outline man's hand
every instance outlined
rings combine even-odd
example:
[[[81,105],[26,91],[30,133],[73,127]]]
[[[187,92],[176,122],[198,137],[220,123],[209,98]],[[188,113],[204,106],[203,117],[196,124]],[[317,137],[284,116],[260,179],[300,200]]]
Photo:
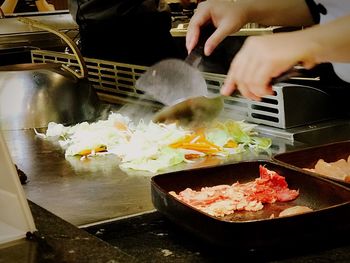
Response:
[[[304,32],[300,32],[283,33],[261,36],[254,36],[248,37],[240,50],[235,56],[232,62],[223,86],[220,92],[224,95],[231,95],[237,88],[242,96],[259,101],[264,96],[273,94],[272,86],[270,85],[272,78],[277,77],[300,62],[309,69],[316,64],[315,59],[312,55],[315,48],[314,42],[309,40],[308,36]]]
[[[193,48],[197,44],[200,33],[201,27],[209,23],[211,23],[217,28],[215,32],[210,36],[206,42],[204,50],[205,55],[210,55],[220,42],[224,39],[229,35],[237,31],[246,24],[246,19],[245,14],[244,5],[236,5],[230,2],[222,1],[218,5],[218,1],[213,0],[209,0],[199,4],[197,10],[194,14],[190,21],[187,32],[186,37],[186,47],[189,53]]]

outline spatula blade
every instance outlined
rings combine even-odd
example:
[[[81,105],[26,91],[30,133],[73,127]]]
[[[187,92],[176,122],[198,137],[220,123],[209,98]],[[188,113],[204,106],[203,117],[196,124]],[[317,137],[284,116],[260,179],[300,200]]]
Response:
[[[136,88],[141,90],[152,97],[156,100],[166,105],[171,105],[180,99],[182,99],[197,96],[203,96],[207,94],[207,85],[201,72],[180,59],[167,59],[159,62],[148,68],[140,77],[136,82]]]
[[[222,110],[224,105],[223,96],[216,96],[211,98],[204,96],[200,96],[187,99],[174,105],[166,107],[161,110],[154,115],[153,120],[155,122],[176,122],[182,126],[199,126],[206,123],[210,122],[218,116]]]

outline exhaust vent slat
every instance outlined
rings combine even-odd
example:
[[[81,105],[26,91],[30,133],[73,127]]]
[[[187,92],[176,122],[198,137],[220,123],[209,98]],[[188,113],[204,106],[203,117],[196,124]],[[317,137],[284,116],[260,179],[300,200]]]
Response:
[[[294,114],[295,111],[287,111],[286,105],[295,105],[295,103],[303,102],[303,109],[308,108],[310,112],[316,112],[311,116],[319,116],[320,108],[309,107],[308,98],[314,101],[315,97],[319,100],[323,100],[323,94],[308,90],[308,92],[316,96],[308,96],[297,94],[298,90],[286,83],[280,83],[273,86],[274,95],[265,96],[260,102],[247,99],[237,93],[224,99],[224,111],[226,116],[233,116],[253,123],[262,124],[283,129],[300,125],[305,125],[305,114]],[[122,98],[126,101],[132,101],[138,103],[143,101],[144,93],[135,87],[136,80],[147,70],[146,66],[134,65],[90,58],[84,58],[88,71],[88,79],[100,93],[98,94],[105,94],[110,100],[114,95],[116,100]],[[31,50],[32,63],[46,63],[50,62],[63,64],[68,66],[73,70],[80,70],[79,65],[74,55],[62,52],[42,50]],[[208,87],[208,92],[212,94],[219,94],[221,86],[222,86],[226,75],[206,72],[202,72]],[[156,105],[157,101],[149,101],[151,104]],[[305,90],[299,92],[305,95]],[[307,89],[308,87],[301,86],[301,88]]]

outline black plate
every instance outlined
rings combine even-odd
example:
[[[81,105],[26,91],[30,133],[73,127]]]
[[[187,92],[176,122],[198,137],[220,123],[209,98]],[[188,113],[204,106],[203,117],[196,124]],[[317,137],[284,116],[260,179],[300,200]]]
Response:
[[[295,244],[295,242],[316,242],[326,237],[327,239],[336,234],[343,233],[350,230],[350,190],[343,186],[321,178],[308,175],[273,162],[259,160],[191,170],[180,171],[154,176],[151,181],[152,199],[155,208],[174,222],[196,235],[216,245],[243,248],[261,248],[280,245]],[[231,184],[238,181],[242,183],[253,180],[259,176],[259,165],[263,165],[285,177],[290,189],[299,189],[300,195],[296,200],[286,203],[277,203],[265,206],[262,211],[254,212],[238,212],[229,217],[219,218],[213,217],[194,208],[178,200],[167,192],[172,191],[179,192],[188,187],[198,191],[201,187],[223,184]],[[305,205],[315,210],[308,213],[285,217],[270,218],[271,214],[278,216],[279,212],[288,206]]]
[[[350,141],[344,141],[332,143],[311,147],[305,149],[292,151],[284,153],[277,154],[273,156],[273,160],[288,166],[292,166],[291,168],[301,169],[306,168],[314,168],[318,160],[322,159],[326,162],[334,162],[341,159],[347,159],[350,154]],[[335,181],[342,184],[346,186],[350,186],[350,182],[346,182],[343,180],[331,177],[308,171],[305,172],[309,174],[315,175]]]

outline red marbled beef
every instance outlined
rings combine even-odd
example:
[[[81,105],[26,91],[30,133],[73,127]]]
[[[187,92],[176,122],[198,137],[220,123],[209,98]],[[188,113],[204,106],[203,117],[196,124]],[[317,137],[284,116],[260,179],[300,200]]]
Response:
[[[178,199],[202,211],[214,216],[222,216],[234,213],[235,210],[257,211],[263,209],[263,203],[273,203],[277,201],[284,202],[293,200],[297,198],[299,194],[298,190],[289,189],[285,178],[274,171],[270,171],[265,166],[260,165],[259,170],[261,176],[253,181],[242,184],[238,182],[231,185],[219,185],[211,187],[204,187],[199,191],[195,191],[190,188],[185,189],[178,194],[172,191],[168,192]]]

